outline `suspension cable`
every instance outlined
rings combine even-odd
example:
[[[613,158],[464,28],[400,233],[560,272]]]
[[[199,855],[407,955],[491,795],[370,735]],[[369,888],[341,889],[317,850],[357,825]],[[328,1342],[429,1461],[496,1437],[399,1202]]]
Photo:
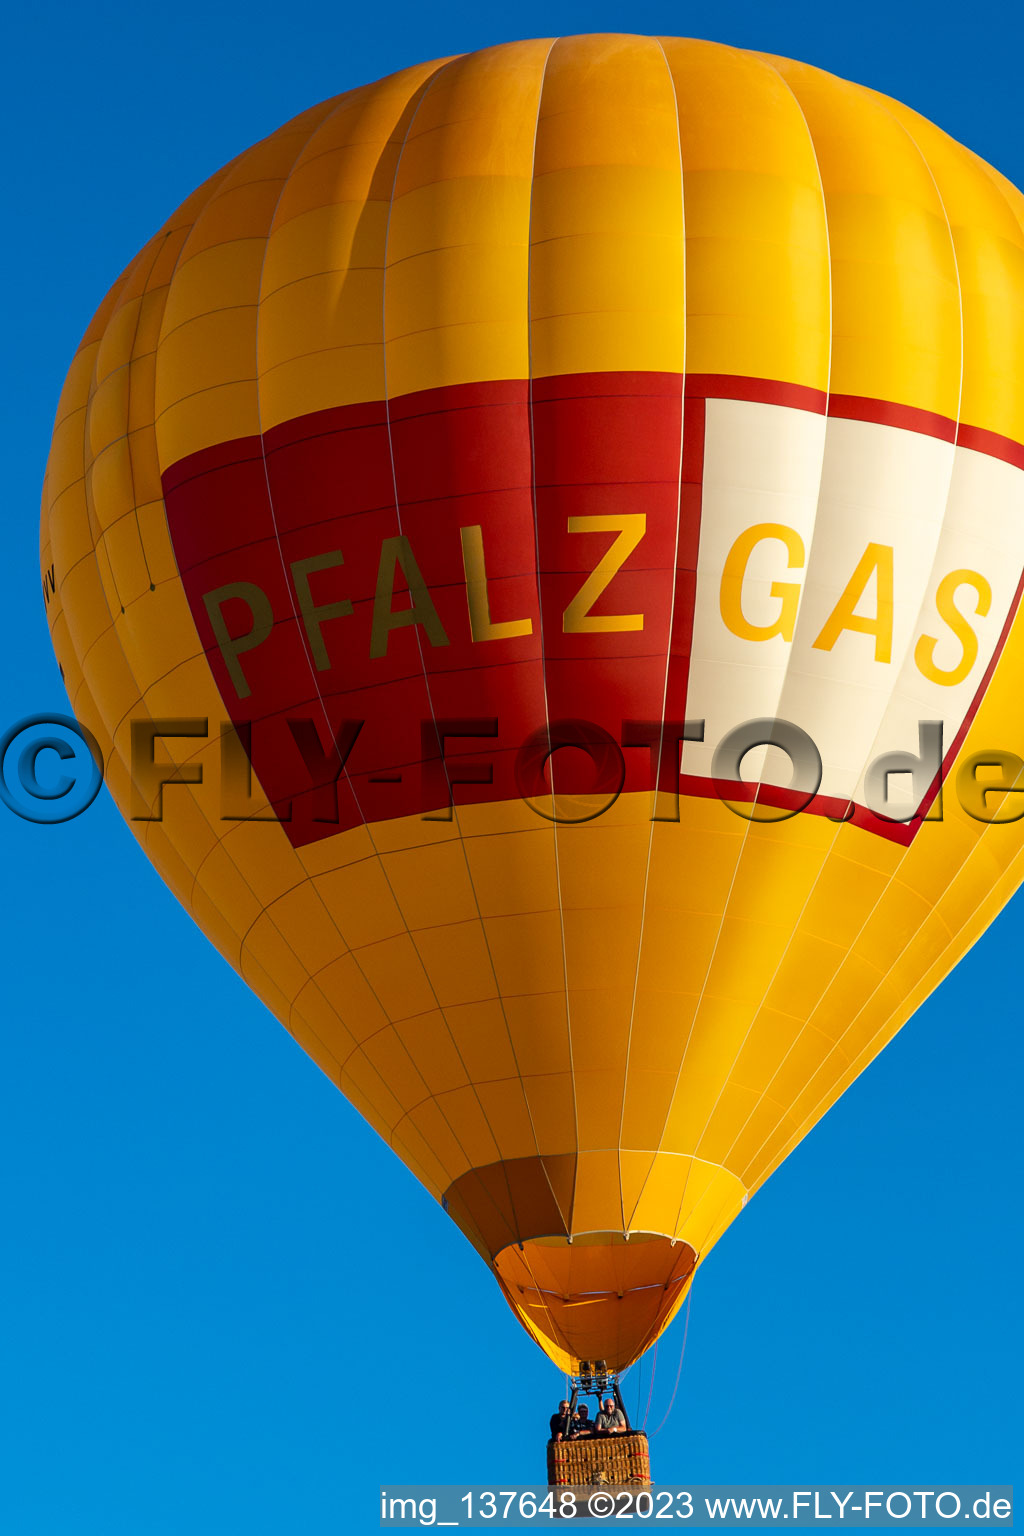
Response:
[[[687,1299],[682,1342],[675,1382],[667,1410],[662,1420],[650,1438],[656,1437],[667,1422],[675,1402],[680,1380],[687,1339],[693,1288],[691,1284]]]
[[[649,1392],[643,1422],[641,1429],[645,1431],[652,1402],[656,1370],[658,1351],[658,1342],[656,1339],[652,1355],[652,1361]]]

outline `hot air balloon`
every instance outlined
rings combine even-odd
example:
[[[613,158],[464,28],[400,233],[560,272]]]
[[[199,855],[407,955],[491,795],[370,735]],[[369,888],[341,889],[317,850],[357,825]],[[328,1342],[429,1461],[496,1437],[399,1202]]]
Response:
[[[905,106],[808,66],[703,41],[607,35],[515,42],[421,65],[315,106],[237,157],[186,200],[120,275],[84,336],[61,397],[43,494],[42,555],[52,636],[75,712],[102,746],[110,791],[161,877],[244,979],[430,1192],[487,1262],[516,1318],[562,1370],[621,1372],[666,1329],[709,1251],[746,1203],[992,921],[1024,875],[1024,763],[1014,753],[1024,658],[1024,200],[999,174]]]

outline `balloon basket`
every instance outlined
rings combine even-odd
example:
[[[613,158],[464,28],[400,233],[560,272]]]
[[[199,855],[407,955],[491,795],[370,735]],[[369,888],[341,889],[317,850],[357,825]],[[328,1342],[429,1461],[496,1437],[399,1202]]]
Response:
[[[620,1411],[626,1424],[626,1432],[549,1440],[547,1450],[548,1482],[551,1487],[577,1487],[600,1486],[637,1489],[651,1486],[648,1436],[631,1426],[616,1373],[608,1370],[603,1360],[580,1362],[581,1374],[573,1379],[569,1409],[564,1421],[567,1427],[571,1422],[581,1396],[595,1397],[598,1409],[603,1399],[611,1398]]]
[[[624,1434],[549,1442],[547,1449],[548,1484],[553,1487],[586,1487],[590,1486],[640,1488],[651,1487],[649,1444],[645,1433],[633,1431]]]

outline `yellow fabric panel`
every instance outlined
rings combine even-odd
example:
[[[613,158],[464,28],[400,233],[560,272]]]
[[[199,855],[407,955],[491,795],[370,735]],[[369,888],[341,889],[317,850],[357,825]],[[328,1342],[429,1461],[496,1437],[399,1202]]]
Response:
[[[438,1003],[442,1008],[474,1002],[497,995],[494,972],[481,924],[476,918],[467,922],[417,930],[413,935],[413,941]]]
[[[528,240],[535,125],[550,43],[528,42],[491,49],[448,64],[429,84],[411,124],[398,166],[387,234],[387,269],[384,300],[388,395],[395,396],[441,385],[486,379],[527,377],[529,365],[529,338],[526,316],[530,255]]]
[[[792,61],[765,56],[792,90],[807,123],[821,177],[827,218],[832,290],[831,392],[877,398],[958,418],[961,365],[959,288],[949,226],[931,171],[919,149],[879,95]]]
[[[261,232],[248,238],[237,238],[194,250],[190,240],[186,244],[165,304],[161,328],[161,367],[169,371],[163,382],[165,388],[171,381],[172,358],[169,348],[174,334],[203,318],[220,319],[223,311],[228,311],[244,323],[249,318],[244,312],[237,314],[239,296],[258,289],[266,245],[265,233]],[[206,384],[205,376],[189,371],[190,393]],[[191,359],[187,359],[183,366],[187,371]]]
[[[481,1085],[514,1077],[518,1071],[518,1058],[503,999],[493,999],[449,1006],[444,1012],[453,1045],[469,1079]]]
[[[126,608],[154,588],[153,574],[145,557],[136,508],[131,507],[105,529],[104,552],[110,567],[117,601]],[[119,460],[126,460],[129,456],[127,440],[123,439],[114,450],[108,450],[103,462],[106,475],[120,470]],[[102,487],[98,486],[97,464],[92,470],[92,499],[95,506],[104,499]]]
[[[1024,316],[1014,298],[1024,283],[1024,241],[1008,192],[1003,191],[985,164],[925,119],[895,101],[887,101],[888,110],[902,123],[927,160],[951,227],[963,306],[964,368],[961,420],[982,425],[1019,441],[1024,439],[1024,405],[1018,385],[1024,365]]]
[[[368,978],[353,955],[343,953],[320,965],[297,995],[296,1006],[314,1006],[316,996],[322,997],[325,1003],[344,1024],[346,1030],[358,1045],[388,1026],[389,1019]]]
[[[318,873],[316,880],[317,888],[326,904],[338,914],[344,914],[344,931],[348,946],[354,950],[405,934],[406,925],[384,866],[375,859],[360,858],[347,863],[344,848],[334,850],[338,868]]]
[[[618,1152],[613,1147],[601,1150],[585,1151],[578,1157],[572,1209],[572,1236],[591,1232],[620,1231],[625,1228],[619,1186]]]
[[[591,1068],[586,1053],[581,1053],[577,1042],[574,1046],[573,1082],[576,1113],[576,1139],[580,1150],[589,1151],[614,1142],[618,1118],[621,1112],[624,1068]],[[620,1009],[614,1017],[621,1024],[623,1015]],[[570,999],[570,1011],[573,1002],[579,999]]]
[[[491,834],[485,832],[476,807],[459,808],[459,823],[465,830],[465,847],[474,893],[482,915],[489,918],[534,911],[547,912],[558,909],[559,887],[554,858],[553,830],[527,811],[532,825],[527,825],[522,814],[523,806],[508,807]],[[507,859],[508,833],[515,831],[517,856],[511,867]]]
[[[375,1117],[385,1126],[394,1126],[403,1122],[403,1108],[400,1098],[390,1084],[386,1083],[363,1051],[359,1049],[348,1056],[343,1066],[339,1070],[339,1079],[346,1093],[353,1090],[355,1096],[368,1102]],[[442,1135],[439,1129],[432,1139],[435,1147],[441,1149]],[[444,1176],[449,1176],[447,1167]]]
[[[572,1155],[576,1148],[576,1113],[577,1091],[573,1073],[569,1071],[529,1074],[524,1079],[524,1089],[539,1148],[546,1155]],[[560,997],[551,1004],[549,1012],[555,1016],[560,1008],[564,1030],[565,997]],[[515,1000],[505,1006],[513,1013],[517,1003],[528,1002],[533,1012],[537,999]],[[553,1027],[557,1029],[559,1020],[553,1018]],[[529,1062],[530,1058],[521,1052],[521,1058]]]
[[[385,248],[396,167],[424,88],[445,61],[408,70],[339,98],[297,158],[281,194],[267,242],[260,305],[258,352],[261,421],[264,430],[298,415],[343,404],[385,397],[384,352],[381,319],[383,308]]]
[[[456,1137],[470,1167],[486,1166],[501,1158],[493,1130],[486,1118],[476,1086],[472,1085],[439,1094],[434,1101]]]
[[[429,1093],[436,1096],[464,1087],[471,1081],[449,1024],[447,1010],[439,1008],[402,1023],[401,1035],[403,1044],[420,1073]]]
[[[381,858],[381,867],[396,905],[412,929],[450,926],[475,920],[479,915],[476,893],[462,842],[451,840],[438,844],[392,851]]]
[[[262,251],[286,178],[309,137],[331,106],[324,102],[242,155],[197,214],[181,252],[171,286],[157,350],[155,386],[156,439],[161,465],[169,465],[204,446],[259,432],[255,313],[259,298]],[[231,275],[234,281],[233,301],[229,308],[217,303],[218,286]]]
[[[568,1077],[572,1070],[572,1055],[569,1038],[566,1001],[563,985],[560,981],[558,987],[546,993],[503,988],[503,1013],[508,1025],[511,1042],[518,1059],[528,1063],[526,1071],[537,1083],[536,1093],[541,1094],[541,1084],[552,1075],[556,1078]],[[563,1151],[563,1146],[551,1149]]]
[[[477,1084],[476,1091],[482,1112],[504,1159],[515,1159],[529,1156],[537,1152],[537,1131],[531,1116],[529,1102],[523,1085],[518,1076],[507,1080]]]
[[[803,114],[789,89],[769,63],[736,49],[690,39],[661,38],[675,90],[682,157],[686,245],[687,371],[692,374],[721,373],[773,379],[825,389],[828,385],[830,301],[829,250],[822,191],[814,149]]]
[[[265,908],[301,966],[303,982],[317,971],[325,955],[335,954],[345,946],[336,916],[320,894],[314,881],[307,880],[285,892]],[[238,867],[221,844],[222,855],[230,860],[237,873]]]
[[[404,932],[397,937],[370,944],[357,951],[357,960],[387,1014],[396,1019],[412,1018],[437,1006],[437,999],[411,935]]]
[[[432,1097],[415,1106],[406,1117],[396,1120],[390,1138],[393,1145],[398,1146],[402,1137],[419,1137],[430,1149],[444,1170],[444,1180],[440,1186],[442,1190],[451,1182],[469,1169],[471,1165],[466,1152],[438,1104]]]
[[[548,59],[538,122],[530,228],[530,344],[534,377],[611,369],[681,371],[684,365],[684,270],[682,231],[682,177],[674,95],[661,47],[654,39],[603,36],[559,40]]]
[[[562,991],[565,979],[564,959],[559,923],[552,920],[553,914],[528,912],[486,920],[486,931],[499,989],[510,994],[524,994]]]
[[[570,1049],[575,1071],[577,1144],[582,1153],[617,1147],[627,1094],[631,1047],[635,1028],[635,994],[640,978],[641,945],[646,911],[645,901],[652,841],[649,800],[640,795],[624,795],[594,822],[553,827],[551,837],[557,851],[558,919],[552,926],[560,942]],[[594,1217],[595,1230],[615,1225],[608,1218]]]

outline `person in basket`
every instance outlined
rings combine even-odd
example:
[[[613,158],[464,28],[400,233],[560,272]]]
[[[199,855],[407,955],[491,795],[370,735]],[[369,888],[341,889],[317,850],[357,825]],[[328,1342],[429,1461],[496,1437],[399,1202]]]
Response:
[[[599,1435],[606,1435],[624,1433],[628,1431],[625,1416],[621,1409],[616,1406],[613,1398],[607,1397],[604,1401],[601,1409],[597,1414],[594,1426],[594,1432]]]

